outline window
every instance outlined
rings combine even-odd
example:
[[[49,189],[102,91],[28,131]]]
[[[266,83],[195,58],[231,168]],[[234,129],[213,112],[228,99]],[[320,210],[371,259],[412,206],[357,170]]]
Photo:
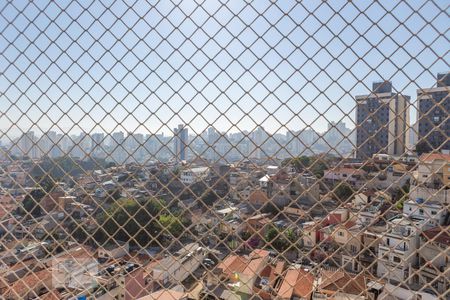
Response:
[[[399,257],[395,256],[393,256],[393,261],[396,263],[400,263],[401,261],[401,259]]]
[[[419,209],[419,214],[422,215],[424,214],[424,210],[423,209]]]
[[[340,231],[338,231],[338,235],[342,237],[343,235],[344,237],[344,232]]]
[[[431,215],[436,215],[438,213],[435,211],[431,211]]]

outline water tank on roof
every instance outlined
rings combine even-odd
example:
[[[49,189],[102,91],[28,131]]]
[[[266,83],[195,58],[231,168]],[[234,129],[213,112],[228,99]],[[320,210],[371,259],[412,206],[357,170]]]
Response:
[[[424,203],[424,199],[422,198],[416,198],[416,203],[420,204]]]

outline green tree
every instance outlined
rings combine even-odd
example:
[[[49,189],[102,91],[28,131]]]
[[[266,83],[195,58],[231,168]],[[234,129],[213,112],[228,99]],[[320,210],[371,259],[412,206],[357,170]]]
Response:
[[[424,153],[428,153],[433,151],[432,147],[425,141],[421,141],[416,144],[416,151],[418,155],[420,155]]]
[[[41,200],[47,193],[44,189],[40,188],[36,188],[26,195],[23,201],[21,206],[18,210],[19,215],[27,215],[29,214],[34,217],[39,217],[42,213],[42,209],[40,205]]]
[[[159,218],[159,223],[161,226],[163,230],[165,230],[175,237],[179,237],[183,232],[184,226],[182,220],[178,217],[171,215],[161,215]]]
[[[279,251],[284,251],[294,246],[298,238],[298,237],[294,230],[289,228],[282,232],[278,227],[272,226],[266,231],[265,239],[266,243],[273,248]]]
[[[354,191],[350,185],[344,182],[342,182],[333,190],[334,194],[338,200],[345,201],[349,200],[353,195],[354,193]]]
[[[323,177],[324,173],[324,171],[328,169],[329,167],[327,163],[321,159],[319,158],[316,159],[311,165],[309,169],[310,169],[310,172],[314,174],[317,178],[319,178]]]
[[[210,207],[216,202],[218,198],[215,192],[211,190],[208,190],[201,198],[202,203],[207,206]]]
[[[161,231],[161,226],[155,220],[162,211],[163,207],[161,201],[153,198],[145,201],[140,202],[135,199],[128,199],[124,198],[118,200],[112,205],[105,212],[98,215],[97,220],[99,226],[94,235],[95,239],[100,243],[105,243],[112,239],[113,240],[127,241],[131,243],[136,243],[145,246]]]

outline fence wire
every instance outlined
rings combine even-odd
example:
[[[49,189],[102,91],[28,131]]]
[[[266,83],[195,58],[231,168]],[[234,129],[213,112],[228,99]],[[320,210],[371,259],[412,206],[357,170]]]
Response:
[[[0,299],[425,299],[450,299],[449,243],[450,129],[448,3],[440,0],[400,1],[215,1],[2,1],[0,10]]]

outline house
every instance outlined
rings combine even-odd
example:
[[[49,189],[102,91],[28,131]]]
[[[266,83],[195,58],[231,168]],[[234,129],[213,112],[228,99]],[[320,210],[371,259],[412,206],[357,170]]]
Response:
[[[378,296],[377,300],[390,300],[394,299],[405,300],[439,300],[443,299],[429,293],[420,291],[415,291],[411,289],[400,286],[387,283],[383,286],[382,291]]]
[[[99,247],[97,250],[97,255],[99,259],[114,259],[123,257],[129,253],[129,243],[127,242],[123,242],[117,241],[113,244],[109,244],[104,246]]]
[[[341,263],[344,269],[355,272],[360,271],[362,268],[358,258],[363,248],[362,236],[363,238],[363,227],[351,221],[345,221],[347,222],[327,226],[321,229],[322,236],[322,240],[336,244],[340,250],[337,256],[340,256]]]
[[[332,169],[326,170],[323,177],[326,182],[333,185],[339,182],[343,181],[355,187],[359,188],[366,184],[366,180],[367,172],[361,169],[357,169],[344,167],[337,167]]]
[[[421,220],[429,220],[434,226],[440,225],[444,225],[448,212],[446,207],[436,201],[427,201],[421,198],[416,198],[418,199],[405,201],[403,207],[403,213],[411,218]]]
[[[450,188],[450,154],[436,153],[428,153],[426,154],[422,154],[419,159],[419,163],[416,174],[415,178],[419,184],[424,185],[431,188],[438,189],[441,187]]]
[[[28,274],[12,284],[6,291],[3,295],[5,300],[17,300],[21,299],[26,300],[40,298],[40,296],[46,293],[54,288],[52,279],[53,279],[51,270],[47,269],[43,269],[43,270],[35,272],[28,273]]]
[[[274,298],[279,287],[282,277],[285,266],[285,262],[280,260],[273,260],[266,265],[257,278],[253,287],[253,290],[256,297],[254,298],[261,298],[264,300],[270,300]]]
[[[266,231],[272,223],[272,220],[268,217],[271,215],[267,213],[265,214],[259,214],[252,216],[245,220],[245,231],[249,232],[253,234],[257,233],[263,236],[265,235]]]
[[[197,168],[192,168],[186,169],[181,171],[181,177],[180,175],[181,182],[182,182],[187,185],[193,184],[197,182],[204,181],[208,175],[209,173],[209,167],[195,167]]]
[[[362,300],[369,299],[367,283],[366,277],[362,275],[353,275],[349,273],[341,271],[335,271],[321,270],[320,274],[315,283],[316,287],[312,298],[313,300],[334,299],[343,299]]]
[[[137,299],[140,300],[166,300],[164,299],[171,300],[187,300],[188,298],[186,293],[185,292],[172,289],[162,289],[160,290],[152,293],[146,296]]]
[[[256,189],[250,193],[248,200],[250,204],[256,207],[258,207],[262,206],[270,201],[265,192],[259,189]]]
[[[246,299],[254,293],[254,287],[257,280],[262,272],[269,262],[270,259],[268,251],[260,249],[255,249],[247,256],[243,256],[232,254],[226,257],[217,267],[217,274],[209,274],[208,285],[207,290],[212,291],[214,289],[213,285],[222,285],[217,281],[220,277],[220,281],[225,283],[225,286],[217,290],[220,292],[219,299]]]
[[[54,256],[44,263],[51,269],[53,276],[53,282],[54,288],[69,288],[73,289],[82,288],[80,289],[88,288],[92,288],[92,280],[90,276],[86,276],[86,274],[94,274],[98,272],[99,264],[97,260],[94,256],[94,251],[86,246],[79,246],[67,250],[59,254]]]
[[[303,269],[294,267],[289,267],[286,271],[284,275],[279,289],[275,298],[277,300],[289,300],[293,299],[304,300],[310,300],[313,292],[314,284],[314,276],[309,272]]]
[[[430,222],[426,220],[415,220],[400,216],[388,221],[388,229],[383,234],[382,239],[378,247],[377,276],[391,282],[397,283],[402,282],[412,283],[413,266],[417,264],[416,250],[419,248],[419,237],[420,231],[430,229]]]
[[[302,232],[303,230],[302,238],[303,246],[306,248],[310,249],[315,247],[320,240],[320,229],[322,228],[321,224],[313,221],[309,221],[311,222],[304,222],[302,225]]]
[[[178,284],[184,280],[196,270],[197,270],[208,253],[207,249],[202,247],[197,243],[190,243],[174,254],[166,257],[156,262],[150,271],[153,279],[157,284],[164,285],[170,283]]]
[[[450,232],[450,226],[445,226],[443,227],[436,227],[423,231],[420,235],[420,246],[417,252],[418,254],[418,263],[412,267],[416,268],[417,283],[423,286],[428,284],[436,291],[443,294],[450,289]]]
[[[91,281],[93,279],[97,281],[97,284],[100,288],[96,290],[100,292],[95,293],[93,298],[97,300],[110,300],[115,299],[132,300],[137,299],[147,294],[149,289],[145,284],[143,268],[137,264],[133,263],[125,263],[124,265],[118,266],[113,265],[106,268],[107,274],[100,277],[91,277]]]

